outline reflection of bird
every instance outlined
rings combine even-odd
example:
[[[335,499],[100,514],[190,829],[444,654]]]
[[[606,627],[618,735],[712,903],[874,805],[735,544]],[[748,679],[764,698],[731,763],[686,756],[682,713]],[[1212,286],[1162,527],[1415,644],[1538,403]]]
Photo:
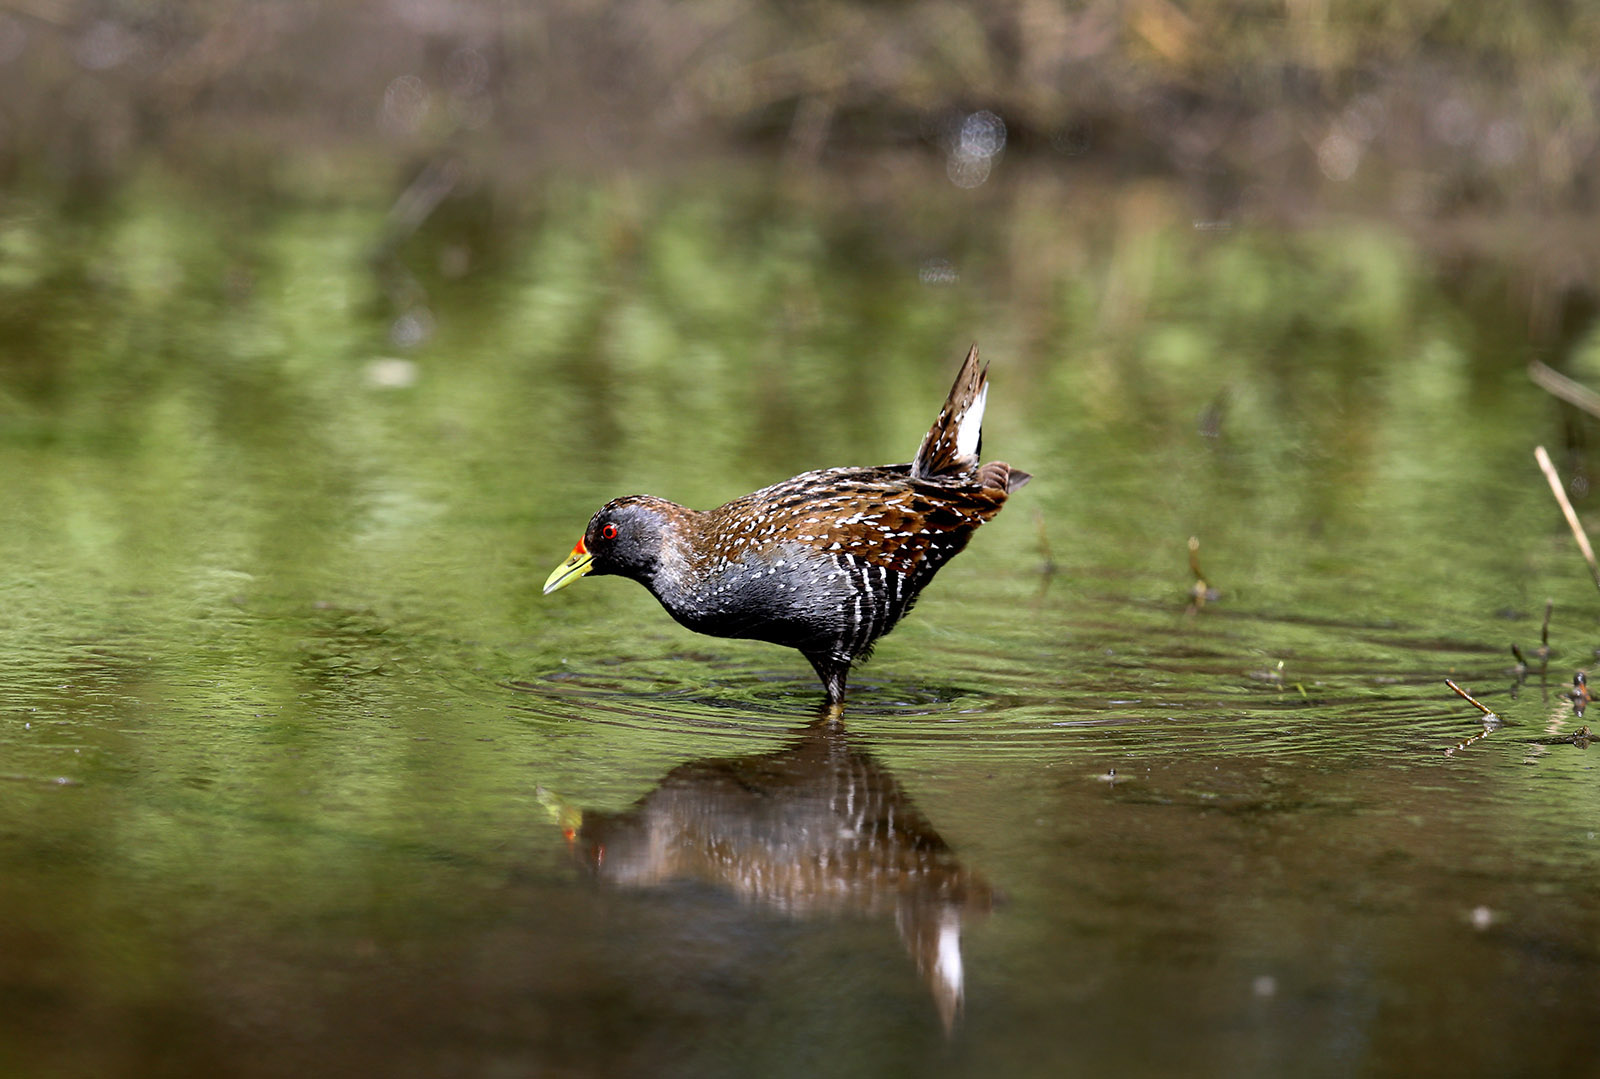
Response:
[[[1002,462],[978,463],[987,379],[973,346],[944,405],[911,464],[810,471],[702,513],[650,496],[620,497],[600,509],[565,563],[553,572],[543,588],[549,594],[585,574],[619,574],[643,583],[675,619],[692,630],[717,636],[764,640],[801,650],[823,681],[829,703],[842,700],[851,663],[868,655],[875,641],[892,629],[940,567],[963,548],[974,530],[1001,510],[1008,496],[1031,477]]]
[[[583,813],[575,842],[598,878],[621,886],[646,886],[688,879],[725,887],[742,898],[799,916],[894,912],[901,937],[934,995],[943,1023],[950,1028],[962,1002],[961,924],[964,916],[988,911],[994,899],[990,885],[962,865],[885,769],[870,754],[852,747],[842,724],[824,718],[809,726],[800,740],[777,753],[689,762],[669,772],[651,792],[624,813]]]

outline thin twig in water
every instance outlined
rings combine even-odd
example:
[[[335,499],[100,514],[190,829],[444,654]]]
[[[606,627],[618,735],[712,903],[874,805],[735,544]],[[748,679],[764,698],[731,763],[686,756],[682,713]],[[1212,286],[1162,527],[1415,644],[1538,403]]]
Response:
[[[1563,513],[1569,527],[1589,568],[1596,587],[1600,591],[1600,569],[1590,542],[1579,521],[1558,474],[1545,448],[1541,445],[1535,448],[1535,457]]]
[[[1548,665],[1552,652],[1549,642],[1549,628],[1553,610],[1553,600],[1546,601],[1540,637],[1541,643],[1532,653],[1538,661],[1537,668],[1514,641],[1509,647],[1517,663],[1511,670],[1514,680],[1510,688],[1510,697],[1515,700],[1521,687],[1534,672],[1540,676],[1541,697],[1548,700],[1548,685],[1547,681]]]
[[[1219,600],[1221,592],[1207,584],[1201,569],[1199,559],[1200,542],[1197,536],[1192,536],[1188,539],[1189,565],[1196,581],[1190,588],[1190,602],[1187,609],[1188,614],[1193,615],[1203,608],[1207,602]]]
[[[1531,668],[1526,658],[1517,644],[1513,641],[1509,647],[1516,662],[1511,671],[1515,680],[1512,686],[1513,697],[1516,690],[1525,680]]]
[[[1445,684],[1457,694],[1483,712],[1483,726],[1481,731],[1463,740],[1453,747],[1443,751],[1446,756],[1452,756],[1498,729],[1502,724],[1500,717],[1447,677]]]
[[[1452,680],[1447,678],[1444,683],[1457,694],[1480,710],[1487,719],[1498,722],[1499,718],[1495,713],[1464,690]]]
[[[1538,659],[1542,695],[1547,696],[1546,676],[1548,671],[1548,664],[1552,654],[1552,650],[1549,641],[1549,628],[1553,610],[1553,600],[1547,599],[1541,630],[1541,644],[1534,652],[1534,656]]]

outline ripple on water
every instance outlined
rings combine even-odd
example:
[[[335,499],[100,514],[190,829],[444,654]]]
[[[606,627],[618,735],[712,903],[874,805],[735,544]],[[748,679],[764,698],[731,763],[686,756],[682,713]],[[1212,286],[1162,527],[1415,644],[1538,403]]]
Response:
[[[657,727],[664,721],[690,728],[753,724],[765,730],[775,722],[786,724],[810,722],[824,709],[820,687],[807,668],[773,669],[742,665],[728,656],[675,656],[661,662],[642,661],[581,669],[564,669],[539,678],[504,683],[519,695],[515,708],[545,718],[573,718]],[[939,715],[973,695],[964,689],[877,679],[863,675],[854,679],[848,711],[850,715],[882,717]]]
[[[1443,751],[1482,729],[1481,714],[1444,687],[1445,677],[1456,679],[1515,725],[1573,722],[1558,686],[1531,684],[1513,699],[1509,654],[1493,622],[1434,632],[1396,621],[1318,619],[1262,611],[1210,609],[1196,617],[1175,608],[1099,597],[1058,608],[990,605],[958,611],[949,622],[916,623],[884,643],[876,659],[856,671],[843,715],[853,730],[886,744],[927,747],[949,761],[1001,754],[1050,761],[1082,752],[1313,756],[1326,763],[1387,754],[1413,761],[1443,759]],[[687,733],[772,737],[814,719],[821,701],[818,686],[798,656],[775,660],[748,645],[656,656],[596,659],[513,685],[517,711],[544,719],[618,725],[664,739]]]
[[[1311,754],[1330,762],[1379,752],[1431,759],[1482,727],[1481,715],[1444,686],[1446,676],[1462,682],[1510,723],[1572,722],[1570,707],[1559,692],[1533,682],[1514,697],[1506,645],[1474,636],[1483,626],[1443,636],[1402,624],[1329,621],[1239,611],[1221,619],[1127,604],[1110,619],[1100,610],[1054,620],[1038,612],[991,620],[983,635],[940,635],[922,646],[933,667],[967,671],[972,684],[987,690],[992,710],[963,726],[968,739],[992,731],[992,751],[1057,752],[1087,745],[1120,752],[1165,751],[1212,754]]]
[[[881,659],[857,671],[843,717],[854,729],[893,744],[937,746],[949,759],[998,753],[1049,759],[1080,751],[1315,755],[1328,762],[1380,752],[1432,758],[1481,728],[1480,715],[1443,686],[1446,676],[1473,685],[1475,694],[1509,718],[1545,725],[1567,705],[1557,692],[1531,685],[1511,700],[1512,677],[1498,658],[1500,647],[1468,637],[1441,639],[1398,624],[1324,625],[1258,615],[1205,621],[1139,611],[1119,623],[1099,618],[1063,623],[1051,640],[996,618],[982,634],[924,633],[907,648],[887,646]],[[712,730],[772,735],[813,718],[821,697],[804,667],[758,668],[712,652],[567,670],[512,687],[527,695],[518,709],[545,716],[624,725],[660,734]],[[919,676],[918,669],[942,672],[937,680]]]

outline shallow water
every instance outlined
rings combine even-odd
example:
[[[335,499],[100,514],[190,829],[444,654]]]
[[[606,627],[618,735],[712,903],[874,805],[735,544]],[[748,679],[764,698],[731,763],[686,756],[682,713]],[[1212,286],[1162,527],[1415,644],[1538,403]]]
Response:
[[[0,292],[0,468],[7,507],[0,533],[0,1069],[12,1074],[1076,1074],[1580,1074],[1592,1069],[1600,971],[1600,775],[1564,691],[1595,656],[1597,599],[1531,455],[1544,442],[1570,477],[1589,474],[1582,427],[1524,377],[1513,311],[1484,311],[1445,286],[1424,253],[1382,228],[1193,230],[1176,201],[1019,188],[959,225],[938,198],[885,219],[751,186],[551,188],[536,214],[482,196],[374,261],[384,201],[317,197],[265,214],[153,183],[87,218],[39,201],[5,220],[12,260]],[[855,679],[841,725],[818,721],[818,686],[798,653],[687,634],[633,583],[599,578],[544,598],[538,587],[607,497],[645,490],[704,507],[807,468],[909,458],[972,337],[994,364],[986,449],[1039,477],[948,567]],[[1550,661],[1519,686],[1509,646],[1534,654],[1548,597]],[[1455,751],[1483,725],[1446,677],[1485,701],[1505,726]],[[1188,538],[1214,599],[1194,605]]]

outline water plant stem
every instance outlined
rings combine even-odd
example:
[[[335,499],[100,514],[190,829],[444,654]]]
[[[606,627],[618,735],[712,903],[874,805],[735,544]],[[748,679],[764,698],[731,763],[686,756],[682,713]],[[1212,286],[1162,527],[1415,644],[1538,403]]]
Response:
[[[1597,564],[1593,548],[1579,520],[1555,468],[1545,448],[1541,445],[1535,448],[1535,457],[1562,511],[1568,525],[1588,566],[1596,587],[1600,591],[1600,568]]]

